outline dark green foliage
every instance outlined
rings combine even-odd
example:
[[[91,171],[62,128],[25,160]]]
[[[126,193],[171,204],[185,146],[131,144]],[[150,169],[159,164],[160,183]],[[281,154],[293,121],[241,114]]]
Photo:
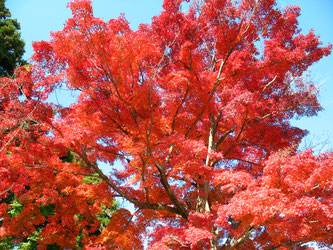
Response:
[[[55,244],[51,244],[53,245],[48,245],[47,248],[47,250],[60,250],[60,246],[59,246]]]
[[[15,199],[15,195],[14,193],[9,191],[7,196],[5,197],[7,198],[3,198],[0,200],[0,204],[3,203],[9,204],[10,203]]]
[[[15,239],[11,237],[8,238],[4,240],[0,241],[0,249],[14,249],[15,245]]]
[[[20,31],[20,25],[16,19],[12,19],[9,10],[5,6],[5,0],[0,0],[0,76],[12,75],[16,66],[22,64],[26,64],[22,57],[25,51],[24,49],[25,42],[21,39],[19,29]]]
[[[40,210],[42,215],[46,217],[51,216],[49,215],[53,215],[57,214],[55,212],[55,204],[50,204],[46,206],[42,205],[41,204]]]
[[[67,163],[75,162],[74,153],[72,151],[68,150],[67,155],[66,155],[59,158],[63,161],[61,162],[69,162]]]

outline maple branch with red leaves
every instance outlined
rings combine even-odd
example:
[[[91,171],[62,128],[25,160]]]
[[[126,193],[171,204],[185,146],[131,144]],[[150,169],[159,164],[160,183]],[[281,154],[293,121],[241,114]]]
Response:
[[[99,168],[96,163],[91,163],[84,154],[78,152],[74,152],[79,155],[80,159],[82,159],[85,163],[85,164],[95,170],[102,179],[114,190],[122,197],[134,204],[139,208],[142,209],[151,209],[164,210],[169,212],[178,214],[182,215],[179,211],[178,209],[163,204],[159,204],[146,202],[141,202],[137,199],[131,197],[124,192],[105,175]]]
[[[162,12],[153,18],[151,24],[141,25],[136,31],[132,30],[124,16],[107,21],[94,17],[90,0],[75,0],[68,3],[73,13],[62,30],[53,33],[50,41],[35,42],[35,51],[28,69],[19,68],[14,78],[0,78],[0,138],[2,142],[0,153],[0,176],[3,180],[0,205],[0,240],[16,239],[18,246],[38,234],[37,247],[46,248],[53,244],[69,249],[101,247],[105,248],[140,249],[147,244],[153,249],[182,248],[215,249],[295,247],[315,240],[326,246],[331,246],[332,205],[330,201],[332,185],[332,153],[314,154],[310,149],[298,152],[297,147],[307,132],[292,126],[290,122],[294,117],[316,115],[321,109],[314,84],[301,77],[313,63],[330,54],[331,46],[323,46],[313,31],[303,35],[298,27],[299,7],[291,6],[283,10],[278,7],[275,0],[265,1],[164,0]],[[68,109],[46,101],[58,87],[71,89],[79,90],[78,97]],[[118,197],[134,206],[138,211],[118,207],[113,213],[108,210]],[[110,177],[102,171],[102,163],[110,167]],[[181,8],[183,2],[190,2],[185,12]]]

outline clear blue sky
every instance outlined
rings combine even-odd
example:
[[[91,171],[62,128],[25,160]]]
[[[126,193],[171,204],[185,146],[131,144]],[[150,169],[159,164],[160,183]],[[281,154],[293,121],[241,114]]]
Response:
[[[32,54],[32,41],[48,40],[50,31],[56,31],[62,29],[65,20],[70,17],[70,10],[66,8],[67,0],[7,0],[6,5],[11,12],[13,17],[18,19],[21,24],[21,29],[22,37],[26,42],[26,51],[25,58],[29,58]],[[330,141],[324,149],[333,149],[333,142],[332,138],[333,130],[333,54],[322,60],[311,68],[312,79],[316,84],[321,86],[320,100],[325,110],[315,117],[302,119],[294,122],[295,125],[302,128],[310,131],[310,137],[316,142],[326,139]],[[107,20],[118,17],[121,13],[125,13],[126,18],[130,21],[132,29],[136,29],[139,23],[149,23],[151,18],[162,10],[162,0],[93,0],[94,15]],[[333,0],[281,0],[281,6],[292,5],[297,5],[301,7],[300,26],[305,33],[312,27],[321,38],[325,45],[333,41]],[[65,97],[61,96],[59,99]]]

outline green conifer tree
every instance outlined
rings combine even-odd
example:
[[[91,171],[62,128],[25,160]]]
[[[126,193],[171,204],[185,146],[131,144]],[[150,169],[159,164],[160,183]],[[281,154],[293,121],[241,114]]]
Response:
[[[22,57],[25,51],[24,49],[25,43],[21,38],[20,30],[20,26],[19,22],[15,19],[11,18],[11,14],[9,10],[5,6],[5,0],[0,0],[0,76],[12,75],[16,66],[20,64],[24,64],[25,62]]]

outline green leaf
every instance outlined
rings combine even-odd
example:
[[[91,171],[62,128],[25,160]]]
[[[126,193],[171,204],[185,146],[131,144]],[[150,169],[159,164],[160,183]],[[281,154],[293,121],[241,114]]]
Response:
[[[16,216],[21,213],[24,207],[23,204],[20,203],[17,198],[15,198],[10,205],[10,208],[8,209],[8,213],[12,218]]]
[[[94,176],[87,176],[82,179],[82,182],[85,183],[95,184],[102,183],[103,181],[98,175],[98,173],[95,173]]]

